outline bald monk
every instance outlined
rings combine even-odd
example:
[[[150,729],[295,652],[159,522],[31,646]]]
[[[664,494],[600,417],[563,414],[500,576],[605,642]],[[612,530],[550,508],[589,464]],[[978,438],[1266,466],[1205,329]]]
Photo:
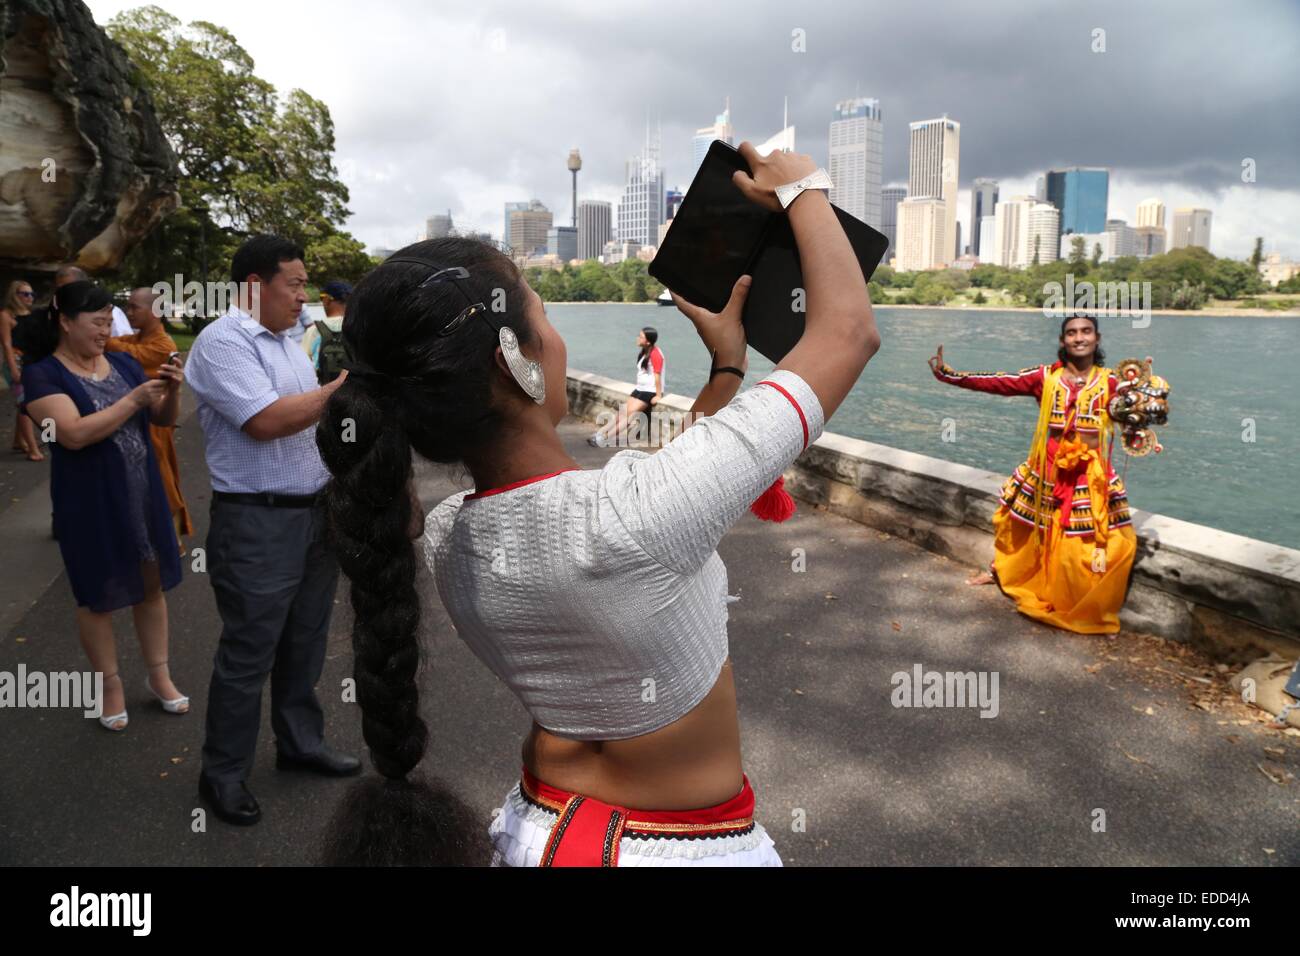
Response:
[[[176,344],[164,327],[160,309],[155,312],[155,303],[159,295],[148,287],[132,289],[125,310],[127,319],[136,334],[110,338],[105,347],[106,351],[126,352],[136,359],[150,378],[158,378],[158,369],[176,349]],[[193,534],[194,528],[180,488],[179,466],[174,437],[174,427],[163,427],[150,424],[151,438],[179,541],[182,535]],[[186,549],[182,543],[179,549],[183,555]]]

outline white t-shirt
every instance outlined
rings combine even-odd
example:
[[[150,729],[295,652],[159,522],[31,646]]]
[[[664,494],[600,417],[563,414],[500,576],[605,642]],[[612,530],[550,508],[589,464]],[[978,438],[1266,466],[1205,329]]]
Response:
[[[644,365],[638,363],[635,389],[653,394],[659,391],[656,385],[656,375],[660,376],[661,384],[663,380],[664,357],[662,352],[657,346],[653,346]]]
[[[130,324],[124,312],[114,304],[112,307],[112,325],[111,334],[113,337],[133,335],[136,331]]]

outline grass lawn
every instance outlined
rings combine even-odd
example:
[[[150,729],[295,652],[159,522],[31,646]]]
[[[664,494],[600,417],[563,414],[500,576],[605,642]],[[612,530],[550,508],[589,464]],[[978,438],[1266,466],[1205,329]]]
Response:
[[[196,336],[192,334],[188,331],[187,327],[177,322],[165,322],[165,329],[175,342],[178,350],[182,352],[187,352],[191,347]]]

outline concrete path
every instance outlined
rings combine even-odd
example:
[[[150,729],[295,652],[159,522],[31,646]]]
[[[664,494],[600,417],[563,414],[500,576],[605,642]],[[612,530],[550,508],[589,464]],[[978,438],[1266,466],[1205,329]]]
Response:
[[[1300,860],[1300,737],[1266,729],[1262,715],[1230,699],[1222,674],[1187,649],[1132,634],[1113,640],[1062,635],[1017,616],[994,588],[967,588],[968,569],[852,522],[803,506],[791,522],[775,527],[746,515],[721,544],[732,591],[730,643],[737,677],[746,768],[758,794],[758,814],[788,865],[915,864],[1296,865]],[[207,684],[220,625],[207,578],[188,572],[169,596],[173,675],[195,706],[189,717],[171,717],[149,703],[128,613],[116,618],[131,723],[126,733],[112,734],[70,710],[0,710],[0,864],[278,865],[315,863],[325,827],[348,783],[277,773],[267,712],[251,787],[264,807],[262,824],[241,830],[210,819],[206,832],[191,832]],[[451,787],[486,822],[517,774],[528,718],[514,699],[457,639],[425,575],[427,656],[421,699],[433,732],[424,768]],[[48,531],[47,465],[0,462],[0,614],[0,671],[86,668],[75,633],[73,600]],[[984,719],[972,708],[895,708],[893,674],[923,670],[998,673],[998,716]],[[339,691],[350,671],[349,606],[341,586],[320,691],[332,744],[362,754],[359,714]],[[178,434],[184,487],[203,544],[210,498],[197,419],[189,416]],[[419,492],[427,507],[470,482],[456,468],[422,467]],[[587,425],[570,420],[561,427],[568,448],[585,467],[598,467],[612,452],[586,446]],[[794,549],[804,550],[806,570],[792,570]],[[0,402],[0,423],[12,422],[12,405]]]

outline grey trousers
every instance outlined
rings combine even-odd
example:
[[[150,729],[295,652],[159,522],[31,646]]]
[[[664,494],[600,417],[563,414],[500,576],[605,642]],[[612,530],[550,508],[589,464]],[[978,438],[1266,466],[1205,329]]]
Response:
[[[241,781],[250,776],[260,724],[262,691],[268,673],[271,678],[272,724],[279,752],[291,758],[311,754],[323,746],[324,715],[314,690],[322,671],[339,567],[325,541],[325,516],[322,508],[280,508],[213,500],[207,544],[208,568],[223,626],[210,683],[201,771],[213,781]]]

